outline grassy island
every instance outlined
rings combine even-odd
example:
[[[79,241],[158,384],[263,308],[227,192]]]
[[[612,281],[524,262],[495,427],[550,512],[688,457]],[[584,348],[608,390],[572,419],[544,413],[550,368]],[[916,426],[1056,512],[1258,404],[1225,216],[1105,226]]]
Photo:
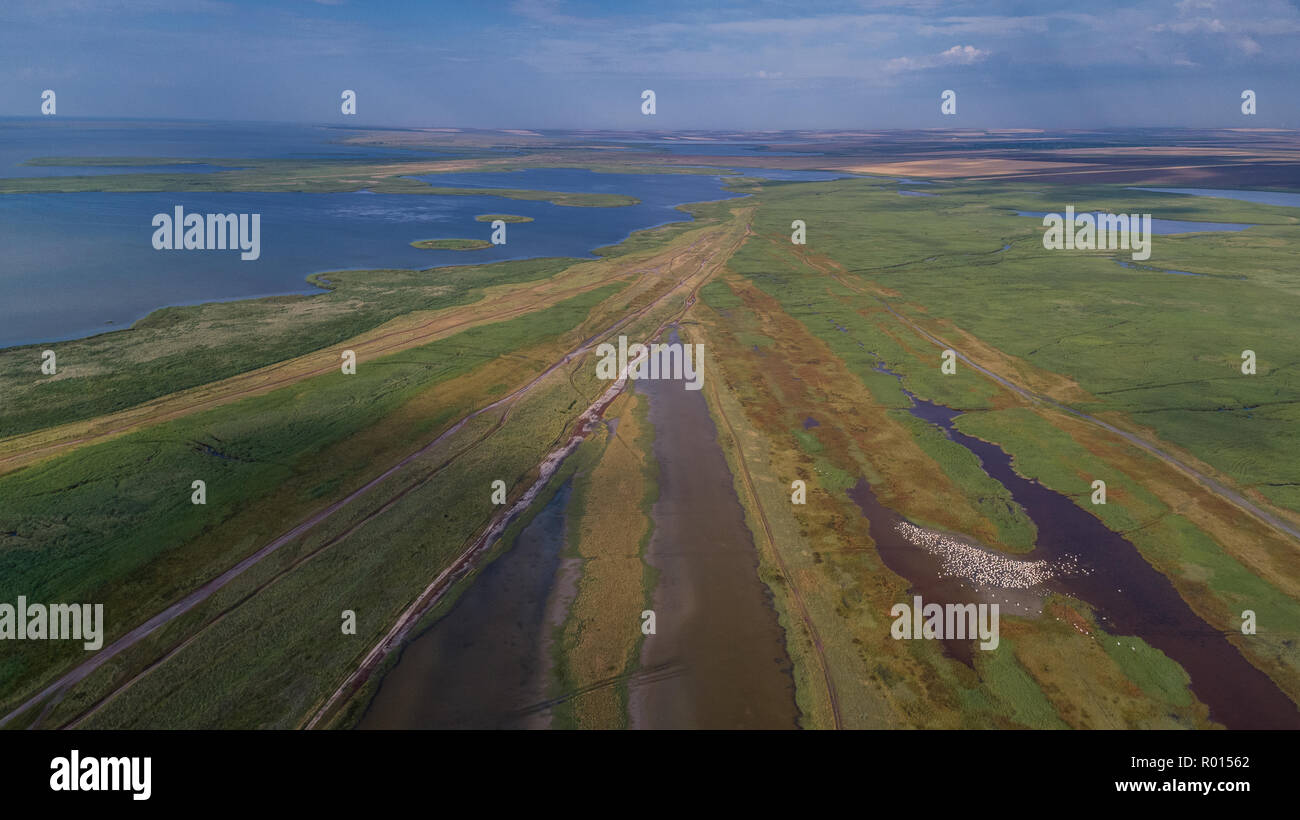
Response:
[[[447,239],[432,239],[420,240],[410,243],[414,248],[435,250],[478,250],[490,247],[491,243],[487,240],[477,239],[449,238]]]

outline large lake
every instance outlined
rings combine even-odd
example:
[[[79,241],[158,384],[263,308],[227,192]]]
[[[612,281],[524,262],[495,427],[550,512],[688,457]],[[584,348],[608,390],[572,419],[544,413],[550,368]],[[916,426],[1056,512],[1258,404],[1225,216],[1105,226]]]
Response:
[[[550,256],[590,258],[592,249],[620,242],[636,230],[689,219],[676,205],[738,196],[724,189],[725,176],[686,174],[601,174],[575,169],[537,169],[517,172],[448,174],[420,177],[440,186],[629,194],[642,202],[630,207],[579,208],[485,196],[257,193],[104,193],[0,195],[0,347],[67,340],[125,327],[159,307],[317,291],[304,280],[310,273],[384,267],[423,268]],[[339,127],[242,123],[76,121],[60,118],[0,118],[0,177],[34,177],[154,171],[204,173],[238,165],[239,158],[365,160],[446,156],[438,153],[344,144],[355,131]],[[256,213],[261,215],[260,258],[243,262],[236,251],[160,251],[152,248],[154,214],[172,213],[177,205],[187,213]],[[486,212],[531,216],[535,221],[508,225],[506,245],[466,252],[420,250],[410,246],[411,241],[434,238],[490,238],[492,227],[473,218]],[[234,160],[224,165],[121,167],[40,167],[21,164],[36,157],[154,157]],[[810,181],[839,178],[844,174],[807,171],[749,171],[772,179]],[[747,154],[758,145],[731,145]]]
[[[577,170],[544,169],[510,173],[445,175],[429,179],[439,185],[628,193],[642,202],[630,207],[580,208],[486,196],[270,193],[113,193],[0,195],[0,344],[5,346],[73,339],[125,326],[163,306],[315,291],[303,279],[312,272],[386,267],[419,268],[549,256],[590,257],[594,248],[619,242],[636,230],[690,218],[674,207],[680,203],[731,198],[719,176],[599,174]],[[242,261],[236,251],[160,251],[152,248],[153,215],[172,212],[178,204],[188,213],[257,213],[261,215],[261,254],[258,260]],[[509,213],[533,217],[534,222],[508,225],[506,245],[475,251],[430,251],[410,247],[411,241],[430,238],[490,238],[491,225],[475,221],[476,214]]]

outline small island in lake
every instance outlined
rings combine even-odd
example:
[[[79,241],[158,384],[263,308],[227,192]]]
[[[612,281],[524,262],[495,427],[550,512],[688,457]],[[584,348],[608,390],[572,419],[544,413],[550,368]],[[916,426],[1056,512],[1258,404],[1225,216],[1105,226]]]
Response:
[[[491,247],[491,243],[487,240],[477,239],[448,238],[446,239],[429,239],[414,241],[410,243],[414,248],[437,250],[477,250]]]
[[[519,215],[505,214],[482,214],[475,217],[475,221],[488,223],[499,220],[509,223],[523,223],[535,221],[533,217]]]

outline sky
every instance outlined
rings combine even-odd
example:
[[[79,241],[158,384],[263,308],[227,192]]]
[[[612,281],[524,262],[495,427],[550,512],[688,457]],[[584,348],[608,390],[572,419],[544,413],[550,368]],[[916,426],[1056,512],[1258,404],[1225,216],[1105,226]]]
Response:
[[[516,0],[512,2],[381,2],[377,0],[5,0],[0,5],[0,116],[38,116],[44,89],[55,90],[58,116],[286,121],[380,126],[743,130],[931,128],[1103,128],[1149,126],[1300,128],[1300,0],[1168,0],[1072,3],[910,0],[846,0],[591,2],[584,0]],[[341,113],[341,92],[356,91],[356,116]],[[956,115],[941,114],[940,94],[956,91]],[[1242,90],[1256,92],[1256,115],[1241,114]],[[655,91],[655,116],[641,114],[642,91]]]

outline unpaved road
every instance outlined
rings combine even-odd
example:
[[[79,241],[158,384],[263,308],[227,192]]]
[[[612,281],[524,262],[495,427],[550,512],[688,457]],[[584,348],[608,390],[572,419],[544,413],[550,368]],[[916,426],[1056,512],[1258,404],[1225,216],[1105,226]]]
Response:
[[[327,724],[328,720],[361,686],[388,655],[403,644],[412,627],[472,568],[476,559],[486,551],[514,519],[529,506],[563,462],[580,444],[591,426],[626,386],[626,378],[620,378],[580,415],[578,428],[565,444],[550,453],[542,463],[537,479],[517,502],[497,515],[486,531],[471,543],[451,565],[436,577],[398,619],[355,669],[325,701],[306,724],[308,729]],[[676,293],[690,280],[695,279],[684,299],[681,308],[657,327],[649,337],[656,340],[669,325],[679,320],[696,302],[699,290],[712,274],[702,275],[710,264],[715,272],[749,234],[748,225],[749,211],[741,211],[741,218],[746,220],[745,230],[738,240],[706,257],[695,271],[683,277],[669,290],[635,314],[625,317],[608,330],[588,340],[587,348],[633,319],[641,317]]]
[[[358,336],[320,350],[211,383],[156,398],[140,405],[100,416],[14,436],[0,442],[0,475],[87,444],[104,441],[133,431],[284,387],[302,380],[334,372],[339,368],[338,350],[353,349],[361,361],[427,344],[474,326],[507,320],[568,299],[627,275],[664,268],[692,250],[698,242],[683,248],[670,248],[649,258],[629,260],[627,266],[604,260],[577,263],[569,270],[607,264],[611,271],[574,287],[557,287],[552,278],[519,286],[489,287],[480,301],[435,311],[429,319],[410,326],[406,317],[398,317]]]
[[[222,573],[125,634],[56,680],[0,719],[1,728],[33,707],[82,681],[96,670],[161,627],[189,611],[267,557],[359,499],[460,430],[471,420],[496,408],[514,403],[552,373],[593,347],[597,339],[614,332],[679,292],[680,286],[697,274],[698,270],[685,275],[671,288],[637,312],[621,318],[601,333],[587,339],[526,384],[509,394],[465,416],[435,438],[344,498],[324,508]],[[729,235],[725,225],[674,254],[674,259],[687,255],[708,238],[717,241]],[[685,299],[684,307],[694,303],[698,283]],[[715,250],[700,267],[717,258],[720,251]],[[734,250],[734,244],[721,256],[724,261]]]
[[[856,283],[846,280],[843,275],[827,269],[810,260],[804,260],[852,290],[872,297],[897,319],[921,336],[942,349],[951,349],[962,362],[1006,388],[1029,400],[1047,405],[1116,435],[1190,477],[1212,492],[1278,531],[1300,541],[1300,529],[1256,505],[1237,492],[1157,447],[1138,435],[1124,430],[1096,417],[1075,409],[1051,398],[1017,384],[968,358],[952,345],[920,327],[893,308],[888,302]]]

